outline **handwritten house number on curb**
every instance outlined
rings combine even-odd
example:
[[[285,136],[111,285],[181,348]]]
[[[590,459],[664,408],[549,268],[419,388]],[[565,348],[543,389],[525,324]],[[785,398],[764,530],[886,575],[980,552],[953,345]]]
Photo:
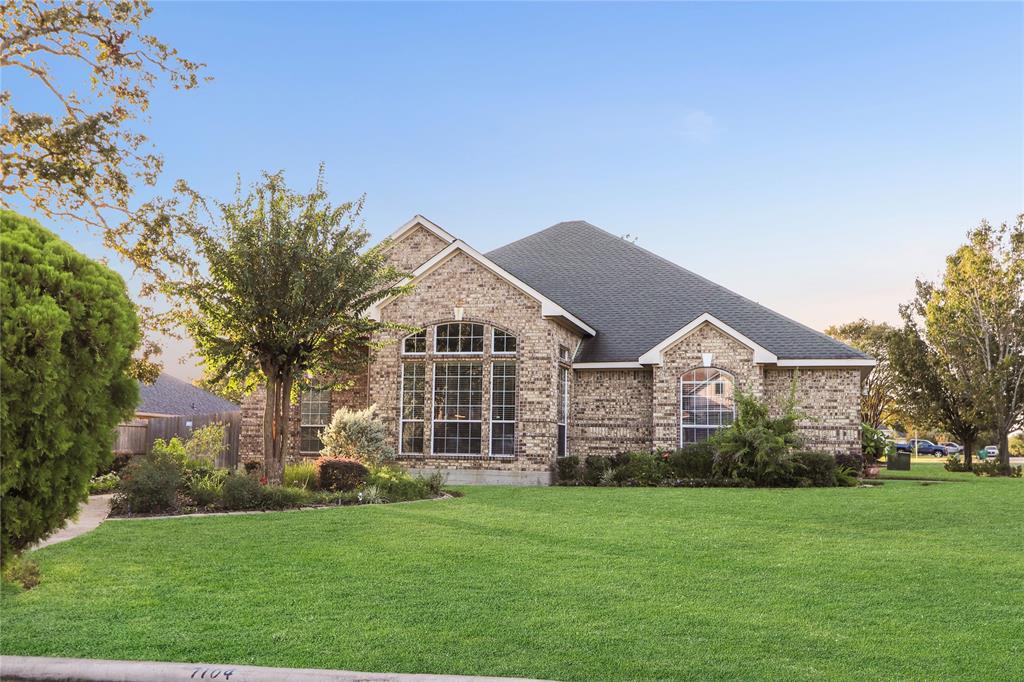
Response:
[[[200,668],[195,668],[191,674],[190,679],[216,679],[222,676],[224,680],[229,680],[235,671],[231,669],[224,670],[220,669]]]

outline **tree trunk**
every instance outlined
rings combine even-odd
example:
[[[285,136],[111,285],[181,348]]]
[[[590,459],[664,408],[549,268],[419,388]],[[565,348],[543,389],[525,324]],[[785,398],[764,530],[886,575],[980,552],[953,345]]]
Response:
[[[998,454],[999,470],[1002,475],[1008,475],[1010,472],[1009,433],[1009,429],[1000,427],[998,437],[999,456]]]
[[[264,372],[266,378],[266,399],[264,413],[264,473],[268,483],[277,485],[282,482],[285,456],[287,451],[290,409],[290,400],[293,378],[288,368],[277,368],[265,363]]]
[[[963,438],[964,450],[964,464],[966,470],[971,471],[973,464],[972,460],[975,443],[974,439],[967,438]]]

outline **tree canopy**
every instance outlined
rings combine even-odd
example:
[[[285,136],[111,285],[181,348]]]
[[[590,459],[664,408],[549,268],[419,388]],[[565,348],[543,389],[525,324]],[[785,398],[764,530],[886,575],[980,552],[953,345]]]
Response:
[[[233,202],[211,202],[196,195],[187,225],[188,235],[196,245],[196,266],[188,276],[164,286],[174,305],[173,318],[187,329],[208,369],[206,382],[240,388],[263,384],[267,390],[264,418],[264,450],[266,474],[271,481],[279,480],[286,450],[291,398],[300,382],[316,380],[323,388],[366,362],[372,334],[391,325],[370,320],[364,314],[373,303],[404,290],[396,286],[403,274],[387,265],[382,245],[366,249],[369,234],[361,224],[362,200],[331,206],[323,186],[321,174],[311,193],[294,192],[287,187],[282,173],[266,174],[246,194],[239,188]]]
[[[888,359],[889,339],[895,329],[889,324],[870,321],[862,318],[845,324],[831,326],[825,330],[828,335],[874,357],[877,362],[863,382],[861,402],[861,421],[876,429],[880,428],[893,417],[896,404],[896,380]]]

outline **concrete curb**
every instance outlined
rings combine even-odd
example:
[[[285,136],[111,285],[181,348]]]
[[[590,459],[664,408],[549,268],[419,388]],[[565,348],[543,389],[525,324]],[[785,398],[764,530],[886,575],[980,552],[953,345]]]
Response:
[[[142,662],[23,656],[0,656],[0,677],[6,682],[181,682],[188,680],[212,680],[228,682],[515,682],[543,682],[516,678],[388,673],[369,673],[348,671],[156,662]]]

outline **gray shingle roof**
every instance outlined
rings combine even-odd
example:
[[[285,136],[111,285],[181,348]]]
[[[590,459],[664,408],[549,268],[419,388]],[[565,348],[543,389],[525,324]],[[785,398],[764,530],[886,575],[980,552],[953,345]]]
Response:
[[[579,362],[633,361],[705,312],[712,315],[783,359],[857,359],[869,356],[741,296],[659,256],[582,220],[559,223],[486,254],[489,259],[577,316],[598,331],[596,337],[585,340],[575,360]]]
[[[136,413],[176,415],[199,415],[226,412],[240,411],[240,407],[235,404],[185,382],[165,374],[160,374],[155,383],[151,385],[139,383],[140,403],[136,409]]]

